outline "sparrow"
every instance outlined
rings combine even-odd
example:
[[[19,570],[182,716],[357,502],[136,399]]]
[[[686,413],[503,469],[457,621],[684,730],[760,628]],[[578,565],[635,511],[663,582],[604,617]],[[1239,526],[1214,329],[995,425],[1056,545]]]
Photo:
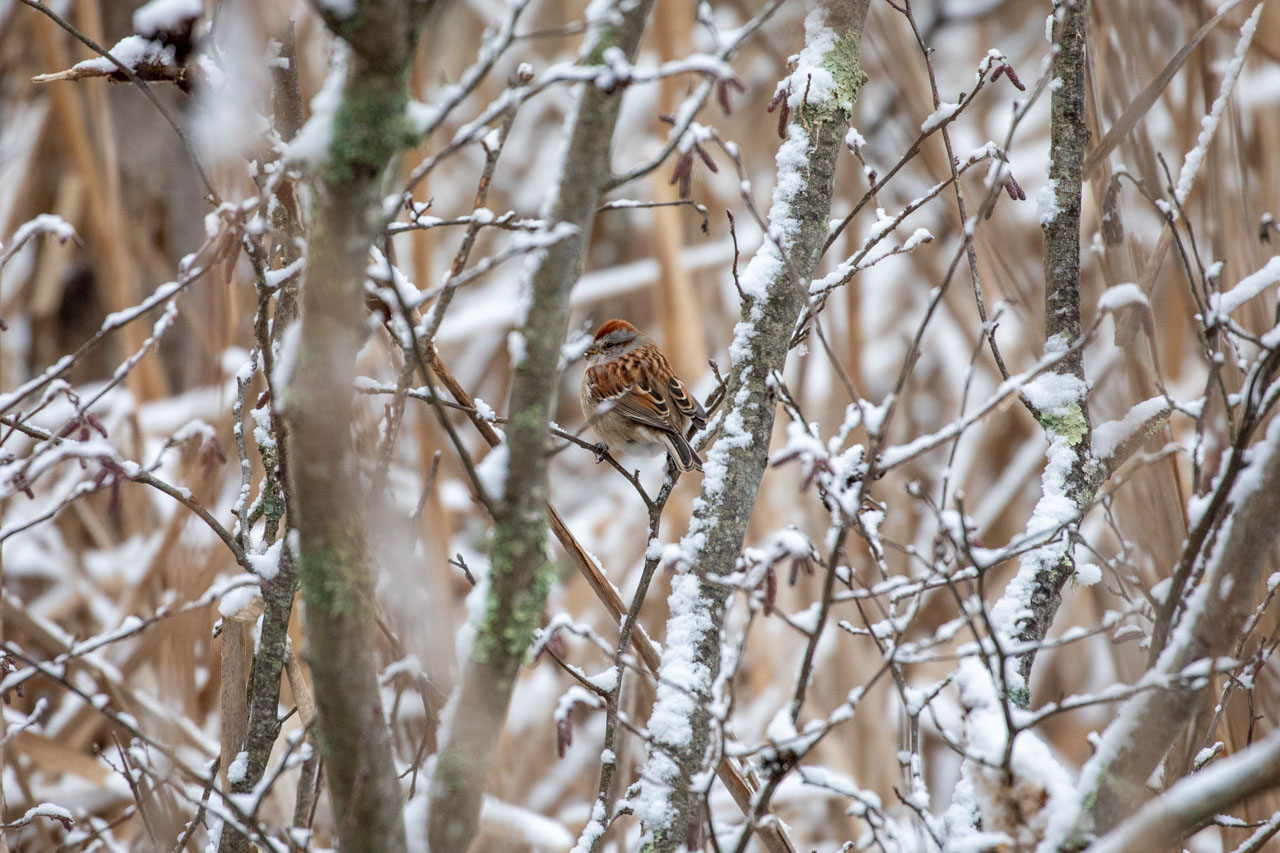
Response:
[[[581,404],[588,423],[607,447],[617,445],[628,447],[663,447],[679,471],[702,470],[702,460],[687,440],[690,423],[696,432],[706,426],[706,412],[672,370],[668,361],[656,344],[626,320],[613,319],[601,324],[585,354],[588,364],[581,387]]]

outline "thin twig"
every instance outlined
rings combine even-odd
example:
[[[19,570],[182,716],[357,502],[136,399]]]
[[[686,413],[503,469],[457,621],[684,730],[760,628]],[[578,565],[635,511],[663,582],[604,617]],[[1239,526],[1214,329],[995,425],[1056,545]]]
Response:
[[[111,61],[123,75],[138,88],[160,113],[181,141],[194,167],[206,189],[207,199],[215,206],[221,203],[220,198],[211,181],[189,137],[170,112],[159,100],[148,85],[134,71],[40,0],[20,0],[25,4],[44,14],[59,26],[99,55]]]

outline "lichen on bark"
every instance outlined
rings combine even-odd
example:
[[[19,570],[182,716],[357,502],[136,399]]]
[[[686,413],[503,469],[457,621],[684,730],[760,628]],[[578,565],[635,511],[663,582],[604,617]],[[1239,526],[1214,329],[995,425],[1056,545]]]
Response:
[[[344,98],[334,116],[333,140],[324,167],[325,179],[333,185],[351,181],[362,175],[380,175],[392,158],[415,143],[418,139],[406,113],[407,103],[407,71],[366,91],[364,87],[352,91]]]
[[[478,628],[472,650],[472,657],[478,661],[489,662],[495,650],[500,650],[505,656],[519,660],[525,656],[532,643],[536,631],[540,624],[543,607],[555,576],[554,567],[548,561],[535,575],[530,585],[518,589],[510,596],[487,595],[485,618]],[[495,541],[493,558],[490,569],[490,581],[499,576],[510,577],[515,568],[508,548],[505,543]],[[546,539],[544,533],[540,544],[544,552]]]
[[[856,101],[858,92],[868,79],[860,64],[862,41],[860,31],[850,30],[838,36],[835,44],[822,60],[823,67],[831,73],[835,81],[837,99],[840,109],[849,110]]]
[[[1084,412],[1079,404],[1072,404],[1061,413],[1043,413],[1040,419],[1042,427],[1048,432],[1062,437],[1071,446],[1077,446],[1089,435],[1090,429]]]

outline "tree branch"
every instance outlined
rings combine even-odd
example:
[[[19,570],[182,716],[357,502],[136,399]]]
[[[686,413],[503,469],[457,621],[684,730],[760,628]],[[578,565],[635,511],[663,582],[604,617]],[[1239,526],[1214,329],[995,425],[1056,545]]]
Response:
[[[868,3],[832,1],[815,6],[806,22],[808,44],[788,82],[790,114],[786,138],[777,155],[779,177],[770,214],[770,226],[780,234],[778,242],[767,241],[742,274],[743,318],[735,330],[722,435],[708,454],[701,499],[696,502],[688,534],[681,544],[684,558],[676,568],[657,699],[650,722],[652,740],[636,811],[645,829],[641,840],[645,850],[674,851],[698,822],[701,800],[696,781],[712,753],[712,691],[721,667],[720,630],[731,588],[703,578],[731,574],[740,554],[752,506],[764,472],[775,413],[775,393],[767,380],[784,366],[791,333],[805,301],[804,296],[826,240],[835,169],[852,103],[865,77],[860,69],[861,36]],[[814,77],[831,81],[830,86],[813,86]]]
[[[1183,836],[1196,828],[1204,821],[1257,794],[1280,785],[1280,733],[1274,733],[1245,750],[1216,762],[1204,770],[1178,781],[1158,798],[1150,802],[1131,818],[1090,846],[1090,853],[1119,853],[1137,849],[1158,850],[1177,845]]]
[[[318,188],[303,293],[303,314],[297,336],[296,368],[282,393],[292,461],[289,515],[295,519],[300,541],[299,572],[306,605],[308,656],[314,679],[320,737],[340,845],[346,851],[403,851],[405,847],[399,788],[373,660],[374,595],[373,564],[360,503],[350,498],[359,475],[349,428],[356,354],[365,336],[362,288],[369,249],[382,227],[379,184],[391,159],[412,140],[406,115],[408,70],[411,66],[417,13],[410,0],[359,0],[353,16],[326,19],[332,30],[351,46],[348,70]]]
[[[1049,183],[1040,200],[1044,247],[1046,353],[1068,351],[1057,367],[1036,386],[1040,393],[1025,389],[1049,441],[1049,462],[1042,480],[1044,495],[1034,514],[1039,518],[1053,511],[1052,503],[1066,497],[1079,517],[1091,505],[1097,484],[1090,447],[1092,429],[1088,412],[1082,350],[1074,346],[1081,338],[1079,235],[1084,153],[1090,134],[1085,122],[1085,31],[1088,0],[1056,0],[1053,15],[1054,77],[1063,83],[1051,92],[1051,138]],[[1061,588],[1076,570],[1069,536],[1065,535],[1023,559],[1021,568],[993,612],[999,629],[1010,632],[1010,639],[1031,649],[1019,655],[1009,698],[1024,708],[1030,703],[1029,679],[1036,646],[1047,634],[1061,601]]]
[[[621,91],[604,91],[589,81],[580,87],[560,168],[560,179],[543,215],[550,229],[574,228],[577,238],[556,242],[537,255],[523,278],[528,310],[520,325],[509,406],[506,453],[506,476],[501,495],[493,495],[495,518],[485,621],[480,625],[445,727],[449,735],[439,750],[430,790],[429,845],[438,850],[464,850],[475,835],[484,784],[517,674],[539,621],[553,573],[547,559],[549,421],[559,377],[560,348],[567,334],[569,294],[582,269],[592,222],[610,173],[609,151],[621,101]],[[653,4],[651,0],[632,3],[612,2],[593,23],[581,50],[585,64],[600,64],[607,49],[620,48],[630,61],[634,57]]]
[[[1199,549],[1199,559],[1205,563],[1202,582],[1189,595],[1183,620],[1173,632],[1153,671],[1157,676],[1182,672],[1195,662],[1214,659],[1230,652],[1252,610],[1253,597],[1266,562],[1256,557],[1271,547],[1280,533],[1280,420],[1273,419],[1263,440],[1250,450],[1250,462],[1235,480],[1217,536]],[[1105,832],[1117,826],[1144,794],[1148,778],[1190,718],[1204,688],[1204,682],[1189,687],[1140,693],[1127,701],[1103,735],[1094,756],[1082,769],[1073,805],[1055,813],[1046,840],[1047,849],[1081,849],[1089,831]]]

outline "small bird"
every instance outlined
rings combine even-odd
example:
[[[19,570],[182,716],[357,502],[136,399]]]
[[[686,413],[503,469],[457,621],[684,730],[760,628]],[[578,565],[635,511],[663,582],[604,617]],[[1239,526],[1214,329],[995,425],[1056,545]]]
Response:
[[[689,444],[687,431],[691,422],[697,431],[706,426],[706,413],[700,404],[673,373],[668,361],[656,345],[633,325],[621,319],[612,319],[601,325],[585,354],[588,362],[581,389],[581,404],[588,422],[606,445],[663,447],[680,471],[702,470],[702,460]]]

